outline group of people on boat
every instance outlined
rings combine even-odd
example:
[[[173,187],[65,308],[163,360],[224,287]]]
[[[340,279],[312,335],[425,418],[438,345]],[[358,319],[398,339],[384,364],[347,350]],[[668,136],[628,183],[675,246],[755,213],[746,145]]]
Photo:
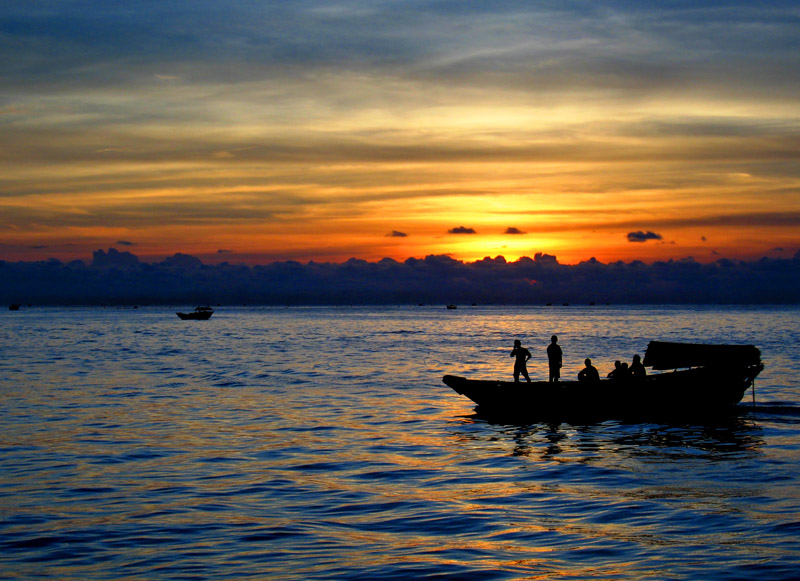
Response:
[[[616,360],[614,369],[606,375],[610,379],[622,383],[643,381],[646,376],[646,371],[638,354],[633,356],[630,366],[626,363]],[[527,382],[531,382],[527,369],[527,362],[532,356],[529,350],[523,347],[520,340],[515,340],[510,356],[515,358],[513,375],[515,382],[519,382],[520,375],[525,378]],[[558,337],[553,335],[547,349],[549,372],[549,382],[555,383],[560,381],[560,373],[563,362],[563,354],[561,348],[558,344]],[[586,358],[584,362],[585,367],[579,372],[577,378],[579,382],[594,383],[600,381],[600,375],[590,358]]]
[[[643,381],[646,376],[646,370],[642,363],[640,355],[634,355],[630,367],[627,363],[616,360],[614,363],[614,369],[608,373],[607,377],[616,381],[626,382],[627,381]]]

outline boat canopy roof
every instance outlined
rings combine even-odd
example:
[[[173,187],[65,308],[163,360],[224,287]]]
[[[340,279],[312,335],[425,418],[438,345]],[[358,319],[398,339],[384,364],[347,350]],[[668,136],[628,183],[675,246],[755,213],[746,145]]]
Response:
[[[643,362],[644,366],[651,367],[655,370],[662,370],[689,367],[720,366],[738,366],[756,365],[760,363],[760,350],[751,345],[716,345],[651,341],[648,345]]]

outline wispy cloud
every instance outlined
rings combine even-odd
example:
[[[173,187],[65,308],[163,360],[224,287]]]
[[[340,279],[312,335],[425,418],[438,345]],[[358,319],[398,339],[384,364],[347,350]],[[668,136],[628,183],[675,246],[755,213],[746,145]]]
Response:
[[[422,256],[452,223],[472,224],[472,233],[498,232],[497,216],[519,223],[505,234],[569,232],[571,237],[541,239],[552,252],[580,244],[589,229],[607,233],[618,253],[641,224],[678,233],[677,253],[699,237],[696,227],[730,251],[738,240],[762,240],[763,249],[797,244],[800,141],[800,54],[796,49],[797,6],[790,2],[662,3],[576,2],[540,4],[505,0],[490,3],[440,2],[277,1],[220,3],[210,0],[142,1],[132,5],[95,0],[64,0],[43,3],[0,3],[0,244],[22,247],[44,239],[54,249],[76,241],[84,251],[125,236],[150,253],[169,253],[163,245],[205,242],[207,255],[222,246],[270,255],[278,247],[291,256],[330,252],[380,252],[394,244],[373,233],[390,231],[394,224],[415,224],[411,242]],[[533,235],[505,241],[527,251]],[[476,242],[449,242],[481,253]]]

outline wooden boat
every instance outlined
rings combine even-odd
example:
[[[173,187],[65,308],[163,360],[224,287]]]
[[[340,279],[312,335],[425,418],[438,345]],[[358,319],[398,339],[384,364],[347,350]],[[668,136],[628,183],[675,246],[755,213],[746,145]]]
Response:
[[[557,383],[478,380],[449,375],[443,376],[444,383],[477,404],[477,412],[495,415],[549,419],[570,419],[635,418],[673,416],[703,416],[730,412],[741,400],[763,368],[759,351],[755,346],[733,345],[707,345],[650,341],[642,364],[660,373],[649,373],[644,379],[605,379],[595,382],[563,381]]]
[[[176,312],[178,317],[183,320],[208,320],[212,315],[214,311],[211,307],[198,306],[192,311],[188,313]]]

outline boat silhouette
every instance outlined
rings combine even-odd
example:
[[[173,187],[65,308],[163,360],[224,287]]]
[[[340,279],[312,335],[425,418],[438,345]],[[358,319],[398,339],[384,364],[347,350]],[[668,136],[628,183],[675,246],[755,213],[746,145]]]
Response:
[[[180,312],[176,313],[179,318],[183,320],[207,320],[211,317],[214,312],[211,307],[198,306],[192,311],[188,313]]]
[[[442,382],[477,404],[476,410],[493,414],[564,419],[576,417],[609,418],[632,418],[674,416],[706,416],[729,412],[741,401],[747,389],[753,386],[754,379],[764,368],[758,349],[751,345],[714,345],[650,341],[643,365],[664,373],[653,373],[641,378],[603,379],[598,381],[520,382],[472,379],[446,374]]]

